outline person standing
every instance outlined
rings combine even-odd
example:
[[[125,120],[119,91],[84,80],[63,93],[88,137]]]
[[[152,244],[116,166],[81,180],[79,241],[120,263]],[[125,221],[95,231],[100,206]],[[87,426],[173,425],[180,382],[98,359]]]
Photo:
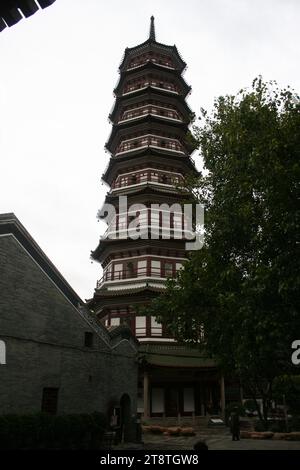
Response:
[[[232,440],[234,441],[236,440],[240,440],[240,423],[239,416],[237,412],[238,411],[233,411],[230,416],[230,428],[232,435]]]

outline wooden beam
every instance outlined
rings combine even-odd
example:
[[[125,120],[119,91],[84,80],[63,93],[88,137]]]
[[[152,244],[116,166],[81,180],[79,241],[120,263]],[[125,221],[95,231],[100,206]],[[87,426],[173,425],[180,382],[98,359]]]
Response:
[[[39,10],[39,6],[37,4],[34,0],[18,0],[17,5],[18,7],[26,18],[32,15],[38,10]]]
[[[7,27],[7,26],[4,20],[0,17],[0,32]]]
[[[10,8],[12,9],[5,11],[6,12],[2,13],[2,16],[8,26],[10,27],[12,26],[21,20],[23,17],[19,10],[16,8]]]

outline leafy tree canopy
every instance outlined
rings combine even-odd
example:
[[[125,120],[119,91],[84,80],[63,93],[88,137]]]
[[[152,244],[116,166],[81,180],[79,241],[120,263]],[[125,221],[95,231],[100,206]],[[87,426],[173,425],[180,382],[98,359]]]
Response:
[[[187,184],[195,200],[205,205],[205,243],[201,250],[192,252],[185,266],[176,279],[168,281],[166,293],[155,300],[150,307],[151,313],[168,326],[171,332],[179,340],[199,345],[215,356],[226,371],[235,374],[253,395],[263,396],[265,404],[272,395],[272,385],[275,378],[291,369],[291,343],[300,336],[299,293],[299,246],[296,241],[299,230],[299,167],[300,146],[299,131],[300,127],[299,96],[289,89],[279,89],[275,82],[264,83],[261,78],[256,78],[250,90],[242,90],[235,96],[221,96],[215,101],[212,113],[202,110],[201,125],[194,129],[204,163],[204,171],[199,177],[190,179]]]

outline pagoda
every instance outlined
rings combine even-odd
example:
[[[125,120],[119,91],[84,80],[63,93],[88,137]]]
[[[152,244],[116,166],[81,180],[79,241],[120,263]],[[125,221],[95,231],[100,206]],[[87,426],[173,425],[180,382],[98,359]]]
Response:
[[[149,39],[139,45],[126,49],[119,68],[120,78],[114,90],[115,102],[109,117],[112,123],[112,130],[105,147],[112,155],[101,179],[111,187],[105,199],[105,207],[112,207],[112,213],[105,219],[109,226],[91,255],[92,259],[100,263],[103,269],[102,278],[98,281],[93,297],[87,304],[110,330],[126,323],[140,342],[139,411],[146,416],[198,416],[219,408],[223,387],[214,362],[211,358],[202,357],[199,352],[177,343],[169,335],[165,326],[157,322],[155,317],[146,316],[141,308],[164,290],[166,279],[175,276],[188,256],[186,248],[187,221],[180,208],[183,197],[182,186],[187,175],[197,173],[191,154],[196,150],[188,128],[194,116],[185,100],[191,89],[182,76],[186,66],[176,47],[162,44],[156,41],[154,17],[151,18]],[[173,208],[164,220],[165,205]],[[167,231],[163,220],[169,221]]]

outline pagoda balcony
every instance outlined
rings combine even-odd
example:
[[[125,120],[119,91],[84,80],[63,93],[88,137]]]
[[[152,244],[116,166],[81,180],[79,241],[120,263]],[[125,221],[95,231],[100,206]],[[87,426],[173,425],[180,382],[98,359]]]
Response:
[[[118,159],[118,157],[114,156],[111,158],[110,158],[106,165],[102,176],[105,180],[106,181],[107,174],[111,166],[112,161],[114,161]],[[189,155],[187,155],[188,159],[191,163],[194,170],[197,171],[196,168],[196,164],[194,159]],[[184,152],[180,152],[179,155],[183,154],[186,155]],[[144,147],[147,148],[148,146],[148,145]]]
[[[116,240],[114,241],[123,240],[134,240],[138,238],[145,239],[156,239],[183,240],[187,241],[189,240],[193,240],[195,235],[193,231],[179,227],[172,227],[160,225],[154,223],[151,225],[141,223],[138,227],[128,227],[127,229],[125,224],[116,229],[114,225],[109,226],[108,228],[100,238],[100,242],[107,239]]]
[[[176,88],[174,84],[166,82],[158,82],[155,80],[144,80],[146,81],[141,81],[141,82],[126,86],[122,94],[124,96],[126,96],[132,93],[134,93],[142,89],[145,89],[150,86],[151,87],[159,90],[166,91],[179,95],[179,90]]]
[[[168,173],[156,170],[156,169],[147,168],[139,171],[134,172],[120,175],[117,179],[112,185],[111,191],[119,189],[138,186],[144,184],[152,183],[158,185],[166,186],[172,188],[176,188],[179,184],[183,185],[183,178],[182,174],[176,173]]]
[[[184,155],[185,153],[182,146],[180,142],[176,139],[167,138],[153,135],[147,135],[140,137],[134,138],[123,141],[116,151],[115,156],[117,156],[140,149],[145,148],[155,148],[163,150],[170,150],[173,152]]]
[[[101,279],[97,281],[96,289],[100,289],[103,284],[109,282],[116,282],[130,280],[140,278],[154,278],[159,280],[168,278],[173,277],[177,274],[172,271],[163,271],[162,269],[150,267],[151,268],[140,268],[130,269],[114,272],[106,272]]]
[[[155,116],[168,120],[172,120],[178,122],[183,122],[177,111],[170,109],[152,105],[146,105],[136,109],[132,109],[124,112],[121,118],[118,123],[122,123],[126,122],[146,116],[150,115]]]
[[[127,71],[131,71],[138,68],[143,66],[148,63],[152,63],[166,68],[171,70],[175,70],[174,64],[170,61],[166,59],[161,59],[153,57],[151,58],[147,57],[149,58],[137,59],[130,63],[128,69],[127,67]]]
[[[125,188],[127,189],[143,187],[147,185],[152,184],[162,189],[165,188],[171,190],[173,189],[175,192],[176,188],[176,187],[174,183],[161,183],[157,181],[151,180],[144,180],[137,183],[131,184],[129,183],[125,185],[126,184],[117,184],[108,192],[111,194],[115,194],[113,193],[118,192]]]

